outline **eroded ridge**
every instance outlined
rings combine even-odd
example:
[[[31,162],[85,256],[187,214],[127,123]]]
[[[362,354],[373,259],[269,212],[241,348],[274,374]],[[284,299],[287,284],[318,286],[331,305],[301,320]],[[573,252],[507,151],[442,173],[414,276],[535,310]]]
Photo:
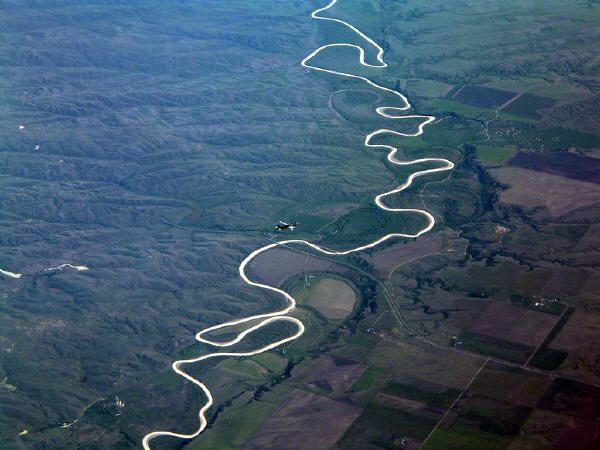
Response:
[[[374,88],[388,93],[401,99],[402,106],[388,106],[375,108],[378,115],[391,119],[422,119],[415,133],[404,133],[384,128],[372,132],[365,137],[364,146],[371,148],[379,148],[388,150],[387,160],[394,165],[407,166],[427,162],[440,163],[439,167],[413,172],[404,183],[389,191],[375,196],[375,203],[381,209],[392,212],[407,212],[419,214],[426,218],[427,225],[414,234],[402,233],[390,233],[370,243],[346,250],[336,251],[304,240],[296,239],[283,240],[259,248],[248,255],[239,266],[239,275],[246,284],[278,293],[285,298],[287,305],[284,309],[269,313],[255,315],[227,322],[206,328],[196,334],[197,341],[216,347],[225,348],[240,342],[248,335],[269,324],[280,321],[290,322],[298,326],[295,334],[252,351],[242,352],[216,352],[189,359],[175,361],[171,366],[174,371],[200,388],[208,399],[199,411],[199,426],[194,432],[187,434],[168,431],[155,431],[148,434],[143,438],[143,449],[150,450],[150,440],[163,436],[167,436],[184,439],[192,439],[201,434],[207,426],[206,412],[213,404],[214,398],[206,385],[183,370],[183,366],[218,357],[240,357],[256,355],[267,351],[294,340],[303,334],[305,328],[301,321],[288,315],[296,306],[296,301],[290,294],[276,287],[253,281],[246,276],[246,267],[258,255],[278,246],[293,244],[302,244],[326,255],[345,255],[375,247],[381,243],[395,237],[415,238],[431,230],[435,224],[435,217],[427,211],[419,209],[391,208],[383,202],[384,198],[407,189],[417,177],[433,173],[450,170],[455,166],[450,160],[439,158],[424,158],[408,161],[403,161],[396,159],[398,149],[390,145],[372,143],[373,138],[383,135],[413,137],[421,135],[425,127],[434,121],[436,117],[429,115],[405,115],[401,113],[411,108],[409,101],[402,93],[380,85],[365,77],[312,65],[311,61],[316,55],[329,48],[349,47],[358,51],[360,65],[371,68],[384,68],[388,66],[383,59],[384,52],[381,46],[354,26],[340,19],[327,17],[320,15],[337,4],[337,0],[332,0],[329,4],[312,12],[311,17],[317,20],[335,22],[347,27],[376,49],[376,64],[366,63],[364,49],[358,45],[347,43],[335,43],[322,46],[318,48],[301,61],[302,66],[309,69],[334,75],[361,80]],[[205,337],[207,333],[233,327],[253,321],[259,322],[237,334],[235,338],[225,342],[214,341]]]

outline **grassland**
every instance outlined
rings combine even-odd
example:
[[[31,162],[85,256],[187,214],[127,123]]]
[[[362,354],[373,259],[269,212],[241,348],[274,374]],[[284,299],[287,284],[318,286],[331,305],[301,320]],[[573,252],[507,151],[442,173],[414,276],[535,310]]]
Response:
[[[511,146],[503,147],[495,147],[491,146],[479,145],[477,149],[478,156],[483,162],[499,164],[505,164],[516,152],[516,148]]]
[[[452,100],[444,99],[439,98],[428,101],[427,106],[442,113],[457,113],[463,115],[467,115],[475,117],[481,117],[492,118],[497,117],[504,120],[528,123],[535,123],[535,120],[529,118],[490,109],[457,102]]]
[[[555,105],[556,101],[548,98],[526,93],[519,97],[501,110],[504,112],[510,114],[534,118],[535,119],[539,119],[543,117],[539,110],[548,109]]]
[[[496,168],[493,172],[497,179],[509,187],[506,191],[502,192],[501,197],[504,202],[519,205],[526,208],[544,207],[555,217],[561,216],[578,208],[594,205],[600,201],[600,194],[596,184],[583,181],[570,180],[557,176],[515,167],[508,170]]]
[[[353,384],[352,389],[354,391],[362,391],[370,388],[380,375],[385,372],[380,369],[372,367],[369,367],[355,383]]]
[[[313,307],[328,319],[333,320],[343,320],[351,314],[357,303],[357,294],[353,288],[343,281],[333,278],[320,278],[313,284],[306,294],[304,304]]]
[[[456,427],[451,430],[438,430],[423,448],[433,450],[450,449],[463,450],[478,450],[484,448],[494,448],[506,446],[507,440],[490,433],[483,432],[474,427]]]

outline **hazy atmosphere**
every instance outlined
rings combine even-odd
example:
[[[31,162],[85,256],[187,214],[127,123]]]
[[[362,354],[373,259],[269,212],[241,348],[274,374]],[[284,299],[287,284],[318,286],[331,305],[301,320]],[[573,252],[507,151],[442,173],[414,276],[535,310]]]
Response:
[[[0,449],[361,449],[588,450],[600,445],[600,2],[561,0],[236,0],[218,1],[0,0]]]

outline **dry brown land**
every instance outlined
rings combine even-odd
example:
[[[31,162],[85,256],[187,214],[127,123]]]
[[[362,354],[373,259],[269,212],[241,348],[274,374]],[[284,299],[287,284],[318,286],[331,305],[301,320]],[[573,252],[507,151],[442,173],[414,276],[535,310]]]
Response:
[[[514,342],[532,346],[536,346],[542,343],[557,321],[558,316],[532,310],[525,310],[518,322],[513,325],[508,332],[505,338]]]
[[[304,391],[296,390],[290,395],[278,409],[254,434],[243,448],[250,449],[275,448],[280,449],[303,448],[312,449],[331,448],[341,437],[346,430],[360,414],[361,408]]]
[[[376,396],[374,401],[378,404],[404,411],[412,412],[413,411],[419,411],[426,412],[441,416],[445,413],[445,409],[432,407],[421,401],[412,400],[381,392],[376,395]]]
[[[585,234],[577,244],[575,247],[575,250],[590,250],[595,252],[600,250],[600,224],[592,224],[589,228]]]
[[[535,347],[540,344],[551,330],[558,318],[558,316],[514,306],[510,304],[497,302],[490,305],[471,328],[472,331],[499,338]]]
[[[511,167],[505,168],[491,169],[492,175],[501,182],[510,186],[508,190],[502,191],[500,198],[502,202],[520,205],[526,208],[545,206],[554,217],[558,217],[578,208],[600,202],[600,186],[593,183],[574,180],[530,170]]]
[[[330,389],[333,395],[342,395],[349,391],[354,383],[358,380],[367,367],[366,365],[347,360],[342,360],[338,358],[333,358],[329,356],[323,356],[316,361],[316,366],[302,377],[305,379],[305,383],[322,388],[326,386]]]
[[[553,442],[557,440],[563,430],[569,426],[569,423],[572,419],[566,416],[543,410],[534,410],[523,426],[520,435],[512,442],[508,448],[510,450],[531,450],[543,448],[550,448]]]
[[[310,291],[304,303],[315,308],[326,317],[333,320],[338,320],[346,318],[353,310],[357,300],[357,295],[353,288],[346,283],[340,280],[332,278],[324,278],[319,280],[315,286]]]
[[[515,307],[507,303],[495,302],[490,305],[471,329],[471,331],[500,338],[506,338],[508,331],[513,324],[520,319],[523,311],[522,308]]]
[[[292,276],[307,272],[322,272],[326,271],[344,274],[350,269],[336,263],[286,249],[280,248],[275,248],[259,255],[251,263],[250,268],[253,278],[274,286],[279,286],[287,279]]]
[[[591,379],[597,379],[600,375],[600,342],[597,337],[600,336],[600,314],[578,309],[574,313],[558,335],[550,344],[551,349],[566,351],[568,352],[568,356],[558,370],[559,372],[568,374],[579,377],[583,377]]]
[[[522,372],[515,369],[510,369],[494,364],[490,364],[477,378],[471,387],[470,392],[475,395],[491,397],[502,402],[506,402],[528,407],[535,408],[540,400],[552,383],[552,379],[543,375]]]
[[[391,246],[372,255],[372,261],[377,274],[382,277],[388,277],[395,267],[407,261],[420,257],[441,251],[443,247],[443,236],[438,233],[436,234],[429,234],[412,241],[404,242],[400,242]]]

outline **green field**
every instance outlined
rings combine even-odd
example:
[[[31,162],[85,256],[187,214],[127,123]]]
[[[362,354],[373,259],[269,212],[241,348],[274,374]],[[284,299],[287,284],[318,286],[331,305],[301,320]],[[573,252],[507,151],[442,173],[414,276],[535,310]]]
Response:
[[[396,396],[409,399],[423,401],[431,406],[448,408],[458,396],[460,392],[454,389],[447,389],[441,392],[432,392],[423,390],[413,386],[394,383],[385,385],[383,392]]]
[[[383,370],[373,367],[369,367],[353,385],[352,388],[353,391],[361,391],[369,389],[372,385],[384,372]]]
[[[477,148],[477,152],[478,156],[482,161],[487,162],[499,164],[505,164],[516,152],[516,148],[512,147],[494,147],[490,146],[478,145]]]
[[[497,117],[507,121],[512,121],[530,123],[535,123],[534,119],[497,111],[492,109],[483,108],[446,99],[438,99],[431,99],[427,104],[430,108],[443,112],[452,112],[467,116],[477,117],[483,115],[487,118]]]
[[[460,426],[453,426],[450,430],[438,429],[434,433],[423,448],[425,450],[441,450],[445,449],[460,450],[477,450],[493,448],[503,448],[507,444],[507,440],[500,436],[481,431],[474,427]]]

